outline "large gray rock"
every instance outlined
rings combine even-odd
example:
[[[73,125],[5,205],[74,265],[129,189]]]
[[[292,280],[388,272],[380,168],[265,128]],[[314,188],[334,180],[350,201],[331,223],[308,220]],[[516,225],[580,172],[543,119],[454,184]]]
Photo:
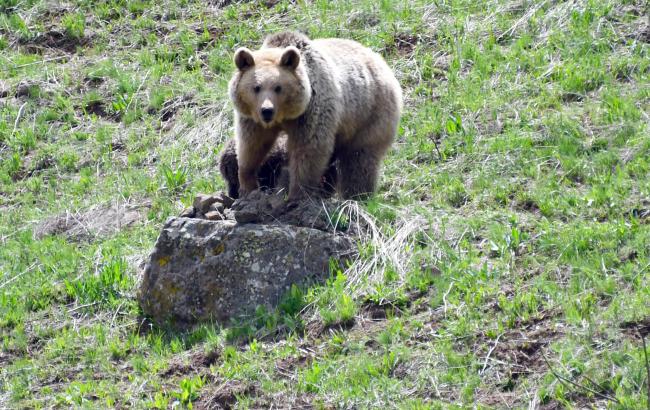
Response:
[[[239,223],[232,220],[217,221],[182,217],[168,219],[161,233],[145,270],[138,297],[144,313],[160,324],[170,324],[176,327],[185,327],[201,321],[216,320],[223,323],[232,318],[252,313],[259,304],[272,308],[293,284],[304,284],[325,280],[329,275],[329,264],[331,258],[341,261],[351,256],[354,248],[352,241],[345,236],[308,227],[279,224]]]

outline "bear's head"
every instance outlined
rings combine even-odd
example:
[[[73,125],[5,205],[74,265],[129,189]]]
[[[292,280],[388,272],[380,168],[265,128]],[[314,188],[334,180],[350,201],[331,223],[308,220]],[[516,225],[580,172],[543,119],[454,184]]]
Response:
[[[278,125],[284,121],[299,118],[305,111],[310,101],[312,92],[306,68],[299,51],[296,47],[290,46],[285,48],[264,48],[256,51],[252,51],[246,48],[240,48],[235,52],[234,60],[237,70],[229,84],[229,90],[230,96],[239,114],[253,120],[267,129]]]

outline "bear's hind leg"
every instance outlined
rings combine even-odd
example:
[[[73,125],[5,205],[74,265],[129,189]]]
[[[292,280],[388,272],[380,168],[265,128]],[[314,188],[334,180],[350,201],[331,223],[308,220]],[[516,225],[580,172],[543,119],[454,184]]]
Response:
[[[338,194],[345,199],[364,199],[376,191],[382,161],[391,145],[395,135],[397,119],[387,116],[370,125],[359,133],[351,138],[352,144],[337,148],[338,176]]]
[[[338,155],[339,185],[339,195],[345,199],[364,199],[376,191],[380,165],[383,155],[379,155],[371,149],[356,149],[342,150]]]

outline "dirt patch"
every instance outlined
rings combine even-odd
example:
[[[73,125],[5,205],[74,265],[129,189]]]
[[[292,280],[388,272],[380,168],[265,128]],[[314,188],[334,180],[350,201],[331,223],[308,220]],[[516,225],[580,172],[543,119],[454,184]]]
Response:
[[[625,20],[624,15],[631,16],[636,16],[637,18],[629,22],[625,22],[620,26],[621,33],[626,40],[639,41],[645,43],[650,43],[650,21],[646,15],[647,13],[643,6],[635,5],[627,5],[629,6],[619,8],[621,13],[616,13],[619,17],[614,20],[619,20],[618,23]]]
[[[532,213],[536,215],[540,215],[541,213],[540,209],[538,205],[534,200],[530,199],[526,199],[521,201],[514,204],[514,208],[523,211]]]
[[[315,339],[327,332],[348,332],[349,336],[355,333],[362,333],[366,334],[373,333],[379,328],[383,329],[388,318],[391,317],[400,316],[403,312],[399,307],[391,303],[375,303],[371,301],[366,301],[361,307],[357,316],[344,322],[340,322],[326,325],[319,319],[314,319],[306,324],[306,333],[309,339]],[[424,293],[417,292],[409,295],[407,307],[411,305],[412,301],[417,299],[417,295],[422,296]]]
[[[240,381],[232,380],[211,388],[204,389],[204,392],[197,401],[192,404],[195,409],[232,409],[238,400],[238,397],[245,396],[256,396],[260,390],[254,385],[245,383]]]
[[[558,338],[558,332],[547,328],[540,328],[532,331],[517,331],[505,336],[506,340],[502,340],[495,344],[495,348],[493,352],[494,358],[508,363],[510,369],[508,372],[511,379],[516,380],[523,374],[529,374],[546,367],[542,357],[542,349]],[[509,389],[506,383],[503,389]]]
[[[640,336],[646,338],[646,343],[650,343],[647,339],[650,333],[650,317],[646,317],[639,320],[623,322],[621,325],[624,334],[631,338],[640,339]]]
[[[193,102],[194,95],[191,93],[187,93],[182,96],[176,97],[165,102],[160,110],[159,114],[159,118],[161,122],[166,122],[172,119],[180,110],[184,108],[196,106],[196,102]],[[156,114],[156,109],[152,107],[148,108],[148,113],[152,114]]]
[[[11,364],[15,360],[19,358],[21,356],[19,356],[7,351],[0,351],[0,368],[5,368]]]
[[[88,114],[94,114],[100,117],[113,120],[116,119],[114,115],[110,113],[107,109],[105,104],[101,101],[91,101],[86,104],[84,108]]]
[[[275,370],[278,375],[283,378],[290,380],[295,381],[296,376],[295,374],[296,370],[304,367],[311,363],[313,358],[315,357],[315,353],[309,350],[304,350],[305,354],[301,354],[297,356],[293,356],[281,359],[276,362],[275,366]]]
[[[645,224],[650,222],[650,209],[642,208],[633,208],[628,214],[629,219],[630,218],[638,219],[640,223]]]
[[[307,336],[311,339],[315,339],[322,335],[325,332],[340,332],[347,331],[353,328],[357,321],[356,317],[351,319],[343,322],[333,323],[326,326],[320,319],[314,320],[308,323],[305,327]]]
[[[37,54],[44,54],[46,51],[55,50],[63,51],[69,53],[74,53],[78,47],[86,47],[91,45],[92,41],[92,36],[86,36],[78,38],[70,36],[63,32],[56,30],[50,30],[30,39],[20,39],[19,43],[24,47],[27,52]]]
[[[217,350],[208,352],[200,351],[193,352],[188,359],[176,358],[172,359],[168,367],[160,373],[160,377],[182,376],[190,374],[209,374],[208,368],[218,360],[221,356],[221,352]]]
[[[489,368],[491,360],[498,364],[493,367],[500,375],[499,380],[506,380],[501,386],[503,391],[508,391],[513,389],[518,378],[522,375],[534,373],[541,373],[546,366],[543,356],[543,349],[562,336],[562,332],[553,326],[557,312],[548,311],[530,320],[526,324],[522,323],[515,324],[516,329],[508,330],[495,341],[479,338],[479,342],[485,346],[482,350],[485,358],[483,372]]]
[[[520,321],[514,324],[514,328],[506,331],[495,339],[489,338],[484,334],[477,335],[474,345],[474,350],[482,367],[479,371],[483,378],[494,379],[495,389],[481,389],[477,394],[477,398],[483,405],[501,405],[514,406],[521,401],[521,397],[515,393],[520,378],[533,374],[543,375],[546,371],[547,367],[544,357],[544,349],[550,344],[563,336],[562,330],[554,325],[559,312],[555,310],[548,310],[525,321]]]
[[[401,33],[394,35],[392,48],[397,51],[398,54],[402,55],[406,55],[411,54],[414,50],[419,41],[418,37],[412,34],[406,33]]]
[[[406,343],[409,346],[415,346],[419,344],[430,342],[432,340],[436,339],[438,329],[441,327],[441,323],[446,315],[444,307],[440,307],[433,309],[430,308],[425,311],[421,311],[413,318],[423,323],[423,325],[417,328],[410,336]]]
[[[262,4],[269,9],[280,3],[280,0],[262,0],[261,3]]]
[[[89,210],[73,212],[69,211],[46,219],[39,223],[34,229],[34,236],[37,240],[50,235],[62,235],[74,241],[82,241],[110,235],[118,232],[123,228],[131,226],[145,218],[145,212],[149,205],[145,204],[136,205],[122,204],[92,206]]]
[[[387,319],[389,315],[393,314],[394,310],[392,309],[392,305],[388,304],[384,304],[366,303],[362,308],[363,315],[373,320],[383,320]]]
[[[248,383],[242,381],[232,380],[223,383],[219,385],[214,385],[203,389],[203,393],[199,399],[193,403],[193,408],[198,409],[230,409],[235,408],[237,403],[241,397],[246,397],[251,401],[249,404],[250,408],[260,409],[279,408],[312,409],[317,407],[312,404],[315,397],[311,394],[303,393],[296,395],[285,392],[264,393],[257,385]],[[334,407],[323,407],[322,405],[317,408],[325,408],[329,409]]]

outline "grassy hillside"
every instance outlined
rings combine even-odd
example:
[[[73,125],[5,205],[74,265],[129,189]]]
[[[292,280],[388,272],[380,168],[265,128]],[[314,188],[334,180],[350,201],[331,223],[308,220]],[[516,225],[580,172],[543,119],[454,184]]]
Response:
[[[169,408],[173,406],[257,408],[280,407],[347,408],[590,408],[645,409],[648,405],[648,373],[642,338],[650,340],[650,24],[645,0],[336,1],[211,1],[86,0],[67,2],[0,0],[0,408],[85,407]],[[260,312],[253,320],[224,327],[205,326],[184,334],[154,328],[141,318],[134,298],[137,277],[165,219],[190,204],[194,194],[225,188],[216,168],[219,149],[232,134],[232,109],[226,94],[233,50],[239,46],[258,47],[266,33],[289,28],[305,31],[312,37],[336,36],[355,39],[384,55],[405,90],[405,111],[394,149],[386,159],[380,192],[359,210],[376,224],[374,240],[361,244],[362,259],[354,271],[334,273],[327,285],[293,292],[276,312]]]

